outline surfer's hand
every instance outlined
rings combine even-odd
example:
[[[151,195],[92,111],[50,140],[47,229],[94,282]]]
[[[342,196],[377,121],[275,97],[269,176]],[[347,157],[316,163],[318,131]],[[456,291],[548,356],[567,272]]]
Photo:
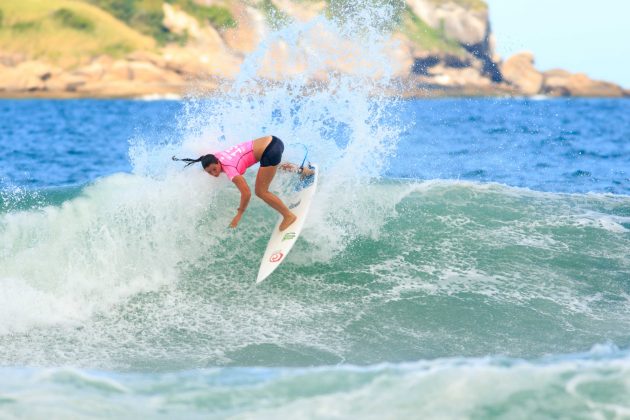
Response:
[[[241,212],[238,212],[236,216],[233,219],[229,226],[232,228],[236,228],[238,224],[240,221],[242,214]]]

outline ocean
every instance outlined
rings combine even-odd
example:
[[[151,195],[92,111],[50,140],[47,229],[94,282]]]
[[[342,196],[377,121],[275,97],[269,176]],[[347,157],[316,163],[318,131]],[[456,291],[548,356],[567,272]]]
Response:
[[[493,98],[412,100],[377,94],[361,75],[340,77],[316,91],[303,79],[269,85],[263,95],[251,88],[260,52],[248,57],[235,87],[218,97],[175,100],[0,100],[0,418],[355,418],[378,419],[435,418],[630,418],[630,104],[627,100]],[[321,171],[318,191],[302,235],[286,261],[262,284],[254,284],[258,267],[277,214],[255,196],[237,229],[227,228],[238,206],[238,191],[224,178],[210,178],[198,165],[185,169],[170,156],[193,157],[265,134],[274,134],[285,140],[287,160],[318,162]],[[271,188],[282,197],[293,187],[294,175],[279,173]],[[280,34],[298,39],[313,28],[297,25]],[[252,186],[257,172],[251,169],[245,177]]]

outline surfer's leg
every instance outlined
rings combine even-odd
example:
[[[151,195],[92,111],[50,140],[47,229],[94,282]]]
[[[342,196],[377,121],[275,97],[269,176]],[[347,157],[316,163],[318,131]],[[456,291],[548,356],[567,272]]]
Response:
[[[281,231],[285,229],[294,222],[297,218],[276,195],[269,191],[269,187],[276,173],[278,166],[270,166],[260,167],[257,174],[255,188],[255,194],[283,216],[283,220],[280,225],[280,229]]]

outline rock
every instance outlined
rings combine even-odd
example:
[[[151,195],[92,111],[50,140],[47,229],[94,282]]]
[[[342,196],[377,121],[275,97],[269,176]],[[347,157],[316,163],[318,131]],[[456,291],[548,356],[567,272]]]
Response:
[[[5,91],[12,92],[36,89],[45,85],[39,78],[32,75],[26,75],[20,72],[14,67],[2,67],[0,75],[0,91]]]
[[[51,78],[50,80],[46,81],[46,90],[54,92],[74,92],[78,90],[81,86],[87,83],[87,78],[83,75],[72,73],[63,72]]]
[[[446,36],[456,40],[462,44],[471,46],[484,43],[489,33],[489,20],[487,7],[477,7],[465,6],[449,0],[444,1],[426,0],[407,0],[406,2],[413,12],[432,28],[439,30],[443,29]]]
[[[478,87],[488,87],[493,83],[489,78],[485,77],[476,69],[469,67],[456,68],[452,67],[446,67],[441,64],[433,67],[429,70],[429,75],[434,76],[432,81],[438,85],[450,87],[461,87],[465,86]]]
[[[544,77],[541,73],[536,70],[534,66],[534,57],[532,53],[524,52],[515,55],[511,57],[502,64],[501,70],[504,80],[518,88],[524,95],[535,95],[540,93],[543,85]]]
[[[171,47],[164,48],[164,56],[167,68],[187,78],[204,78],[208,76],[217,76],[223,78],[233,78],[238,72],[241,63],[241,59],[224,51],[209,51],[205,49],[201,49],[191,46],[185,48]]]
[[[9,67],[13,67],[17,65],[22,62],[27,60],[25,53],[9,53],[0,51],[0,64]]]
[[[160,68],[166,68],[166,61],[162,55],[147,51],[134,51],[126,56],[127,61],[132,61],[149,62]]]
[[[132,80],[137,83],[155,83],[178,84],[182,84],[185,80],[175,72],[159,68],[152,63],[148,62],[135,61],[128,64],[132,75]]]
[[[566,87],[572,96],[595,97],[620,97],[624,96],[623,89],[619,86],[612,83],[594,80],[588,77],[586,74],[579,73],[569,76]]]
[[[544,78],[543,85],[543,93],[552,96],[570,96],[570,92],[567,86],[568,80],[572,73],[562,69],[553,69],[543,73]]]
[[[106,68],[99,62],[94,61],[88,65],[79,68],[73,72],[74,75],[82,77],[86,82],[91,81],[97,81],[102,79],[106,72]]]
[[[554,69],[544,73],[544,84],[543,89],[544,93],[554,96],[571,96],[594,97],[621,97],[625,96],[624,90],[619,86],[612,83],[594,80],[582,73],[574,74],[562,69]]]
[[[482,71],[485,77],[489,77],[493,82],[498,83],[502,82],[503,78],[498,68],[499,58],[495,52],[495,40],[491,32],[487,4],[480,0],[406,0],[406,4],[414,14],[432,28],[443,33],[446,37],[456,41],[471,55],[482,64]]]
[[[46,81],[55,75],[60,73],[61,69],[43,62],[32,60],[22,62],[14,67],[2,67],[2,73],[0,76],[0,90],[17,92],[22,91],[37,91],[46,89]]]
[[[196,19],[185,12],[176,7],[164,2],[163,5],[163,9],[164,17],[162,23],[164,27],[174,34],[182,35],[187,33],[189,37],[199,38],[201,31],[199,23]]]
[[[132,80],[133,74],[128,61],[119,59],[119,60],[114,61],[111,65],[106,71],[102,78],[103,81],[111,81]]]

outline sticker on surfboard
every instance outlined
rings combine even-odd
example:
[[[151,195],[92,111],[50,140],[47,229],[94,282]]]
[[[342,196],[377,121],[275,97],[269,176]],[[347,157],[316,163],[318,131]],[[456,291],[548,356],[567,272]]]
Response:
[[[299,181],[292,195],[285,201],[290,207],[292,212],[297,216],[297,220],[282,232],[278,229],[283,217],[281,215],[278,221],[275,225],[273,230],[261,263],[256,282],[259,283],[266,279],[280,264],[286,257],[293,246],[297,241],[302,229],[316,189],[318,175],[317,166],[312,164],[308,166],[314,171],[314,174]]]

